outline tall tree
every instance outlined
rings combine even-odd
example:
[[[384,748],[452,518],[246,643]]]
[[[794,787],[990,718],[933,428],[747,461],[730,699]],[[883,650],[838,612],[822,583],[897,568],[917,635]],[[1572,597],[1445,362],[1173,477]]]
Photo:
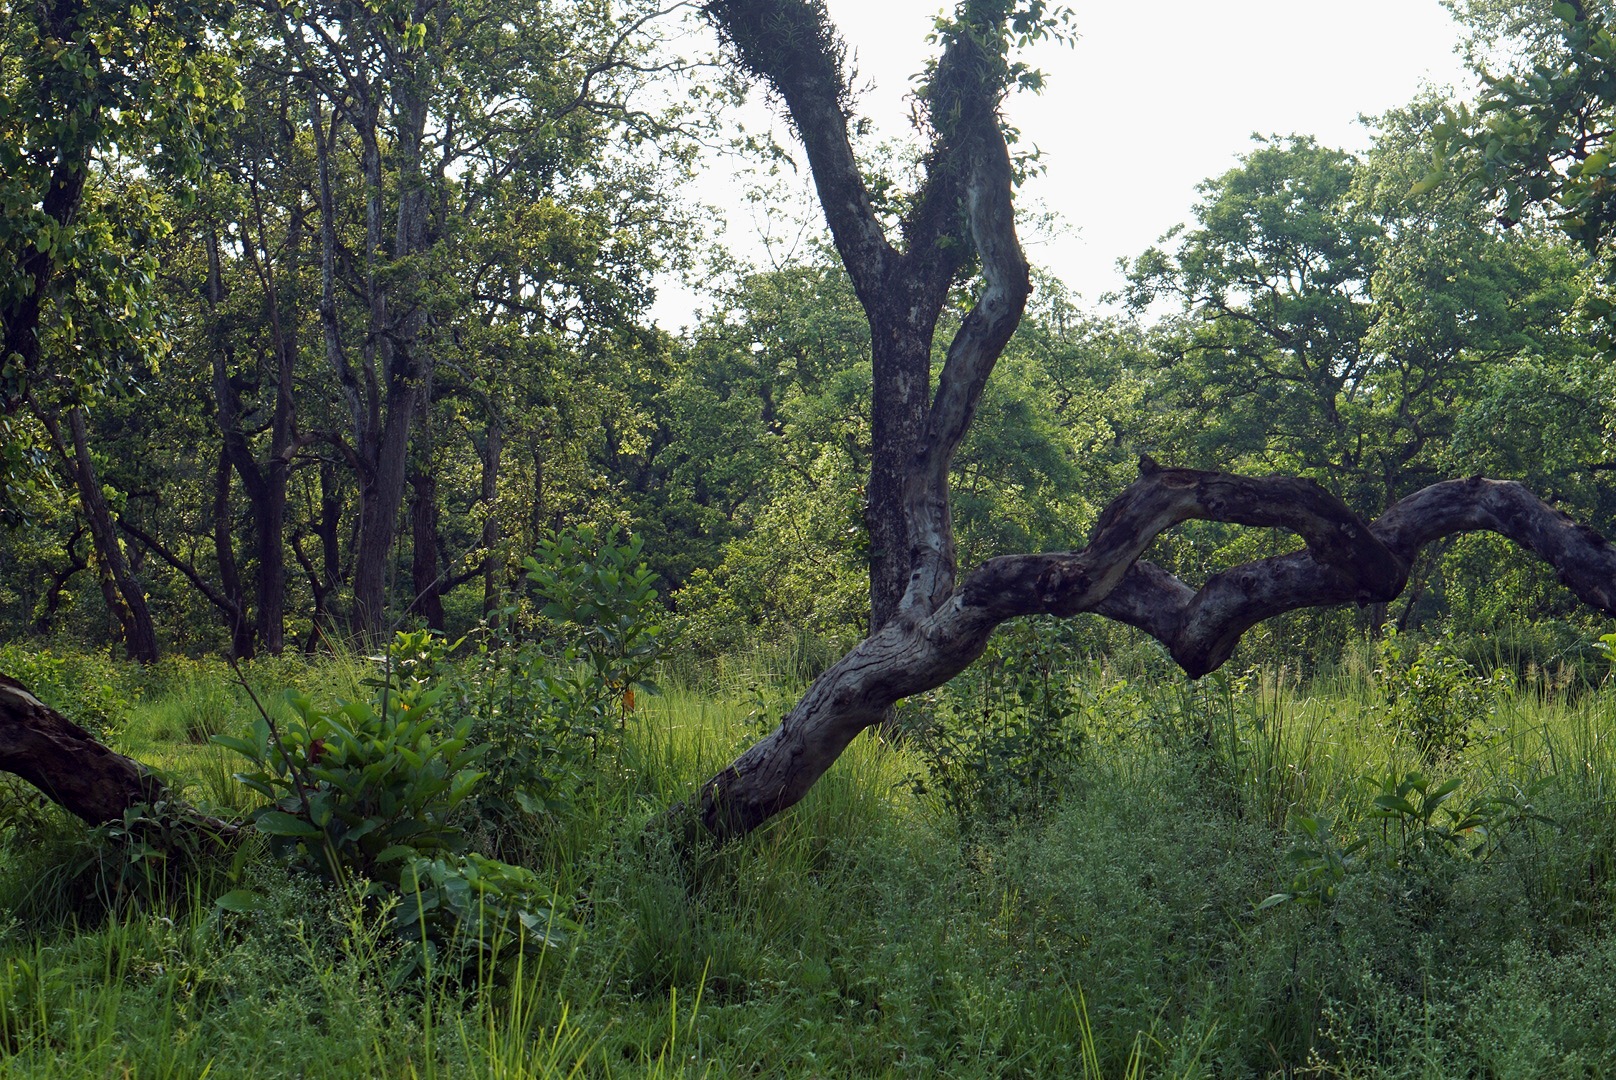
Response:
[[[41,454],[15,416],[24,406],[38,417],[50,447],[79,496],[93,542],[108,607],[118,616],[129,656],[148,662],[157,659],[157,640],[142,586],[131,570],[106,502],[88,431],[86,406],[155,345],[151,243],[168,225],[149,184],[128,176],[128,162],[146,154],[151,171],[193,175],[213,113],[240,99],[225,64],[206,46],[220,13],[207,4],[136,6],[94,0],[52,0],[46,3],[6,7],[0,33],[0,204],[7,208],[0,222],[0,489],[0,508],[12,514]]]
[[[1303,138],[1263,142],[1234,169],[1203,184],[1196,227],[1177,237],[1176,251],[1150,250],[1132,265],[1129,295],[1139,310],[1164,297],[1179,300],[1183,316],[1166,324],[1156,340],[1163,355],[1158,382],[1183,426],[1173,442],[1202,459],[1275,468],[1330,482],[1359,513],[1373,513],[1437,477],[1461,402],[1486,369],[1524,354],[1565,355],[1579,348],[1563,326],[1579,285],[1575,261],[1562,245],[1537,235],[1505,234],[1493,224],[1484,204],[1453,183],[1409,195],[1430,157],[1429,131],[1441,114],[1435,101],[1387,115],[1367,162]]]
[[[1083,551],[993,557],[962,578],[956,573],[948,472],[997,359],[1021,318],[1032,285],[1015,232],[1012,199],[1015,172],[997,110],[1009,88],[1028,73],[1009,60],[1011,44],[1046,29],[1050,13],[1040,1],[966,0],[937,28],[942,51],[918,93],[929,146],[920,180],[892,240],[854,158],[848,136],[852,106],[839,43],[818,0],[714,0],[704,8],[744,70],[767,83],[784,104],[804,145],[833,238],[872,326],[872,458],[869,516],[880,618],[871,634],[820,677],[774,731],[705,784],[692,813],[703,828],[721,837],[742,834],[799,799],[859,732],[881,719],[895,700],[940,684],[977,658],[997,624],[1020,615],[1095,612],[1142,628],[1164,642],[1182,668],[1197,677],[1226,661],[1244,630],[1263,618],[1302,606],[1388,600],[1401,591],[1419,547],[1450,532],[1491,528],[1551,560],[1579,597],[1616,614],[1616,549],[1545,506],[1520,485],[1476,479],[1436,484],[1395,503],[1372,526],[1313,481],[1167,469],[1144,459],[1139,479],[1105,509]],[[1306,549],[1215,574],[1198,592],[1138,557],[1162,530],[1191,517],[1287,528],[1302,535]],[[973,270],[975,301],[953,336],[935,384],[930,371],[930,342],[950,286]]]
[[[345,422],[321,433],[351,468],[359,485],[358,516],[351,565],[353,630],[371,637],[385,626],[398,522],[410,474],[410,451],[440,385],[439,368],[471,317],[497,304],[501,317],[537,310],[542,319],[570,319],[571,283],[543,273],[545,252],[481,230],[516,212],[509,199],[526,199],[533,210],[571,217],[578,266],[623,268],[634,253],[649,254],[628,222],[613,234],[608,223],[627,195],[647,195],[642,185],[606,183],[612,142],[634,143],[662,128],[656,118],[631,108],[630,95],[655,64],[645,61],[646,26],[657,12],[651,4],[615,5],[599,0],[567,0],[514,9],[480,0],[398,0],[362,5],[340,0],[291,7],[269,0],[261,7],[309,98],[306,115],[315,157],[314,208],[320,258],[319,334]],[[413,512],[422,556],[416,587],[430,607],[442,582],[429,546],[436,494],[427,474],[417,470]],[[654,260],[617,277],[619,292],[641,290]],[[566,209],[572,198],[597,201],[597,214],[569,215]],[[527,261],[510,264],[487,258],[502,245]],[[421,443],[419,460],[436,451]]]

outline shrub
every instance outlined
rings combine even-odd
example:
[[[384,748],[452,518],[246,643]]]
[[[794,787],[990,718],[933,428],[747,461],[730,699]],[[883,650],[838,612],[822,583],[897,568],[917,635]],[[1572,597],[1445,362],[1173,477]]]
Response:
[[[925,700],[930,716],[918,738],[920,752],[927,765],[929,780],[916,781],[920,791],[933,790],[966,830],[977,823],[1028,819],[1042,815],[1062,797],[1086,739],[1084,690],[1069,670],[1069,627],[1060,620],[1025,619],[999,630],[983,659]]]
[[[503,626],[462,669],[456,684],[460,707],[473,719],[469,738],[491,749],[485,761],[488,775],[471,799],[467,812],[479,820],[493,843],[511,847],[542,832],[545,822],[568,812],[585,777],[599,768],[602,749],[614,750],[635,710],[637,694],[657,692],[649,677],[663,650],[655,577],[641,560],[642,543],[632,535],[621,544],[581,527],[545,540],[525,565],[542,622],[531,635],[510,628],[518,605],[507,606]]]
[[[253,813],[253,824],[269,838],[272,849],[295,865],[339,882],[357,882],[365,893],[379,897],[403,894],[396,911],[395,929],[408,939],[469,944],[477,953],[495,949],[500,928],[516,923],[526,945],[559,942],[561,926],[552,903],[531,873],[465,853],[466,834],[449,819],[484,775],[473,767],[489,748],[468,744],[471,717],[441,724],[432,711],[445,692],[435,682],[435,666],[443,657],[426,632],[400,635],[386,653],[372,700],[322,707],[305,694],[287,692],[293,717],[282,725],[261,714],[248,737],[217,736],[214,741],[245,756],[253,767],[235,778],[270,801]],[[237,908],[254,904],[252,895],[233,892],[224,902]]]
[[[1422,760],[1429,766],[1457,757],[1472,743],[1488,713],[1494,691],[1508,686],[1509,675],[1500,669],[1490,680],[1478,679],[1473,669],[1455,650],[1450,639],[1438,638],[1416,647],[1407,636],[1389,630],[1379,646],[1383,714],[1395,733],[1410,735]]]

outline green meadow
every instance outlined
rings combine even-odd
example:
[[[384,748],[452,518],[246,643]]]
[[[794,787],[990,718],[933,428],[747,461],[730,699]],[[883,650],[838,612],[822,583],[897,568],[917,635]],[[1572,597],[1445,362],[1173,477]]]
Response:
[[[296,869],[250,829],[233,845],[159,851],[149,832],[82,828],[18,785],[0,803],[0,1076],[1084,1076],[1595,1077],[1616,1063],[1616,940],[1611,937],[1616,701],[1609,689],[1537,671],[1484,676],[1440,645],[1371,657],[1305,683],[1276,670],[1188,682],[1079,662],[1044,671],[1036,695],[1010,641],[975,680],[905,704],[902,739],[862,736],[802,805],[721,850],[680,842],[664,816],[778,715],[797,688],[787,666],[761,653],[700,671],[664,672],[660,694],[642,694],[617,736],[575,760],[562,803],[532,818],[529,834],[493,836],[468,810],[456,826],[524,863],[553,891],[555,924],[533,948],[516,922],[470,964],[449,941],[411,969],[392,909],[410,900]],[[86,655],[32,658],[69,710],[99,710],[116,747],[161,768],[188,801],[228,817],[264,801],[235,779],[245,759],[208,739],[253,728],[256,695],[274,715],[286,684],[331,701],[365,696],[372,665],[356,658],[246,668],[252,696],[223,665],[176,661],[139,673]]]

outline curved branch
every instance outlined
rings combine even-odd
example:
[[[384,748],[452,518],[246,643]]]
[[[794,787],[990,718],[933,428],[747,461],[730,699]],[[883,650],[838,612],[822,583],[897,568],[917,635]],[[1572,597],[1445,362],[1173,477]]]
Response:
[[[865,181],[852,151],[847,124],[849,91],[843,67],[845,46],[828,21],[823,0],[711,0],[703,10],[750,74],[765,81],[785,104],[806,150],[819,197],[836,245],[862,302],[869,302],[886,288],[895,253],[874,211]]]
[[[1391,589],[1365,593],[1357,580],[1328,572],[1311,550],[1247,563],[1221,572],[1194,594],[1167,573],[1146,563],[1136,564],[1118,587],[1093,611],[1144,630],[1168,646],[1176,662],[1193,678],[1214,670],[1228,659],[1244,632],[1259,621],[1299,608],[1388,600],[1400,593],[1406,581],[1405,568]],[[1504,536],[1557,568],[1559,580],[1589,606],[1616,615],[1616,550],[1597,532],[1554,510],[1519,482],[1491,480],[1479,476],[1433,484],[1397,502],[1366,528],[1403,568],[1410,567],[1420,549],[1446,536],[1485,530]]]
[[[924,462],[910,473],[905,499],[914,556],[910,582],[899,611],[930,613],[954,585],[954,546],[948,496],[948,474],[953,458],[972,422],[985,385],[1001,353],[1018,326],[1031,292],[1030,269],[1016,233],[1012,195],[1013,175],[1007,146],[990,111],[977,130],[966,199],[972,238],[980,259],[983,283],[979,296],[951,341],[926,420]]]
[[[1369,525],[1313,481],[1280,476],[1254,477],[1160,467],[1144,458],[1139,478],[1103,512],[1088,546],[1077,552],[1000,557],[983,564],[929,617],[892,620],[825,672],[775,730],[704,786],[695,813],[708,832],[721,839],[742,835],[800,799],[860,731],[876,722],[896,700],[939,686],[978,658],[998,624],[1021,615],[1094,613],[1138,627],[1165,643],[1186,673],[1198,678],[1226,661],[1244,631],[1264,618],[1301,607],[1386,601],[1403,591],[1414,556],[1423,545],[1458,532],[1494,530],[1554,564],[1562,580],[1588,604],[1616,616],[1616,547],[1544,503],[1521,484],[1476,478],[1437,483],[1400,501]],[[1236,566],[1215,576],[1198,592],[1138,557],[1161,532],[1190,518],[1289,529],[1303,537],[1306,550]]]

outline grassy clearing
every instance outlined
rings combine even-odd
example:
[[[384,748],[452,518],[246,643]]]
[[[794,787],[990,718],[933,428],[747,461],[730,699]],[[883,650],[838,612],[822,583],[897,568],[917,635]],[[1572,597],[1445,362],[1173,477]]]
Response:
[[[1392,701],[1427,700],[1405,673],[1394,695],[1363,672],[1303,687],[1278,676],[1128,683],[1098,668],[1071,676],[1081,748],[1055,796],[1021,818],[956,817],[916,749],[861,739],[801,806],[742,843],[700,855],[676,851],[644,827],[777,717],[791,691],[767,671],[728,669],[704,691],[673,685],[643,703],[621,749],[584,775],[570,813],[546,825],[538,870],[567,899],[581,930],[563,945],[463,980],[442,971],[391,986],[401,949],[370,905],[330,885],[286,873],[251,844],[228,863],[203,862],[166,899],[108,905],[106,850],[21,792],[6,795],[0,874],[0,1076],[1087,1076],[1595,1077],[1613,1071],[1616,941],[1612,934],[1616,696],[1480,681],[1473,727],[1461,735]],[[198,734],[246,727],[252,708],[216,669],[199,667],[127,696],[117,741],[214,806],[245,806],[230,760]],[[353,695],[361,673],[352,664],[273,673],[319,694]],[[1425,793],[1459,782],[1428,815],[1387,810],[1415,770],[1428,776]],[[219,912],[212,898],[245,882],[266,898],[259,911]],[[1435,723],[1452,744],[1433,753],[1411,723]]]

